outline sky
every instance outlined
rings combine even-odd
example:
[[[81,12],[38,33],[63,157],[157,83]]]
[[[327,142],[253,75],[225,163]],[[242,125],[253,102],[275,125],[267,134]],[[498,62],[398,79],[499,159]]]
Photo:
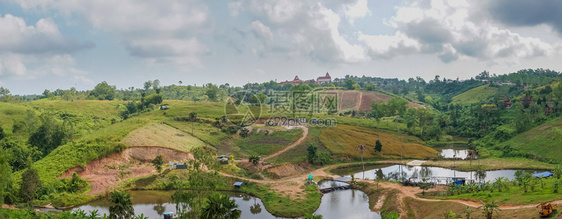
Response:
[[[131,87],[140,88],[145,81],[159,79],[162,85],[183,84],[200,85],[205,83],[239,85],[249,82],[286,81],[297,75],[302,79],[315,79],[328,71],[333,78],[351,75],[406,79],[419,76],[429,80],[437,76],[454,79],[468,79],[486,70],[493,74],[504,74],[523,69],[547,68],[562,72],[562,1],[492,0],[475,1],[461,0],[376,0],[306,0],[247,0],[225,1],[185,0],[148,1],[144,0],[0,0],[0,86],[7,88],[14,94],[39,94],[46,90],[75,88],[87,91],[104,80],[122,90]]]

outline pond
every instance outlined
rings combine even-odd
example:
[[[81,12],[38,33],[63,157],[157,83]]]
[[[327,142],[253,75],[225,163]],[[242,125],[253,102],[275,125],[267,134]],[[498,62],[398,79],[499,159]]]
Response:
[[[342,190],[325,194],[319,207],[315,213],[323,215],[325,219],[334,218],[354,218],[358,219],[369,218],[380,218],[379,212],[373,212],[369,209],[368,196],[364,193],[358,190]],[[144,214],[147,218],[163,219],[163,212],[176,212],[175,206],[170,198],[174,191],[129,191],[135,211],[136,215]],[[265,208],[261,199],[241,193],[227,192],[220,192],[229,195],[235,201],[242,213],[241,219],[258,219],[279,218],[270,214]],[[71,210],[81,209],[87,212],[97,210],[102,215],[106,214],[109,215],[109,204],[106,199],[101,199],[85,204]],[[321,183],[322,186],[331,186],[331,182]]]
[[[361,171],[361,167],[341,168],[334,171],[334,172],[341,175],[350,176],[349,172],[353,173],[354,177],[358,179],[382,179],[394,181],[402,181],[411,178],[434,178],[436,183],[441,184],[446,184],[446,178],[457,177],[463,177],[474,180],[480,180],[475,171],[458,171],[451,169],[439,167],[423,166],[411,166],[387,164],[382,164],[380,165],[373,165],[366,167],[367,171]],[[499,170],[485,171],[486,175],[482,177],[482,181],[495,181],[496,178],[500,177],[504,177],[510,180],[513,180],[517,170],[509,169],[504,170]],[[532,174],[533,173],[542,172],[541,170],[523,170]]]
[[[441,153],[440,153],[443,158],[448,159],[454,158],[461,159],[467,159],[468,155],[468,150],[466,149],[441,149]]]
[[[135,215],[145,214],[143,215],[149,218],[162,219],[164,212],[176,212],[176,206],[172,203],[171,196],[176,191],[129,191],[132,200],[134,211],[135,209]],[[255,219],[262,218],[276,218],[264,209],[261,199],[240,193],[228,192],[220,192],[230,196],[232,201],[234,199],[239,208],[242,212],[241,218]],[[98,210],[102,216],[105,214],[109,215],[109,204],[106,199],[100,199],[73,209],[72,210],[80,209],[87,212],[95,210]]]

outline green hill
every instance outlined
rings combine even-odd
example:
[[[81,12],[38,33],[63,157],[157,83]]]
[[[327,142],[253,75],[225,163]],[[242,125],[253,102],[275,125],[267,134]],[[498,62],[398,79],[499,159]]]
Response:
[[[482,101],[486,101],[489,97],[495,94],[498,90],[499,89],[495,87],[491,87],[488,85],[485,85],[471,89],[452,98],[454,104],[458,104],[469,105],[474,103],[478,103]]]
[[[506,141],[501,143],[496,147],[504,150],[509,150],[509,148],[515,149],[517,151],[511,153],[519,153],[518,156],[525,156],[531,158],[536,158],[547,161],[554,161],[558,163],[562,163],[562,147],[559,146],[562,145],[562,118],[556,118],[556,119],[527,131],[519,134],[512,138]]]

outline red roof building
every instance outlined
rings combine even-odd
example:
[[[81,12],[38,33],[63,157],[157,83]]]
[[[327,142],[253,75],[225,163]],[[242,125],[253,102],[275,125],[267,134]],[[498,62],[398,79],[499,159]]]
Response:
[[[294,76],[296,77],[291,81],[286,81],[277,83],[281,85],[286,84],[292,84],[297,85],[301,83],[303,81],[301,80],[300,80],[298,76]]]
[[[331,77],[328,72],[327,72],[325,76],[322,76],[317,78],[317,82],[318,84],[331,83],[332,79],[331,81]]]

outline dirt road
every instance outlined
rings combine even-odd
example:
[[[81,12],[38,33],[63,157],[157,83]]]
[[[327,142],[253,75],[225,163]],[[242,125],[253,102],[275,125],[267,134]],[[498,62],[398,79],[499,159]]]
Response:
[[[264,158],[264,160],[270,159],[279,155],[299,145],[305,140],[308,135],[308,128],[304,126],[299,126],[297,127],[303,130],[303,132],[302,137],[292,144],[282,150],[275,153]]]

